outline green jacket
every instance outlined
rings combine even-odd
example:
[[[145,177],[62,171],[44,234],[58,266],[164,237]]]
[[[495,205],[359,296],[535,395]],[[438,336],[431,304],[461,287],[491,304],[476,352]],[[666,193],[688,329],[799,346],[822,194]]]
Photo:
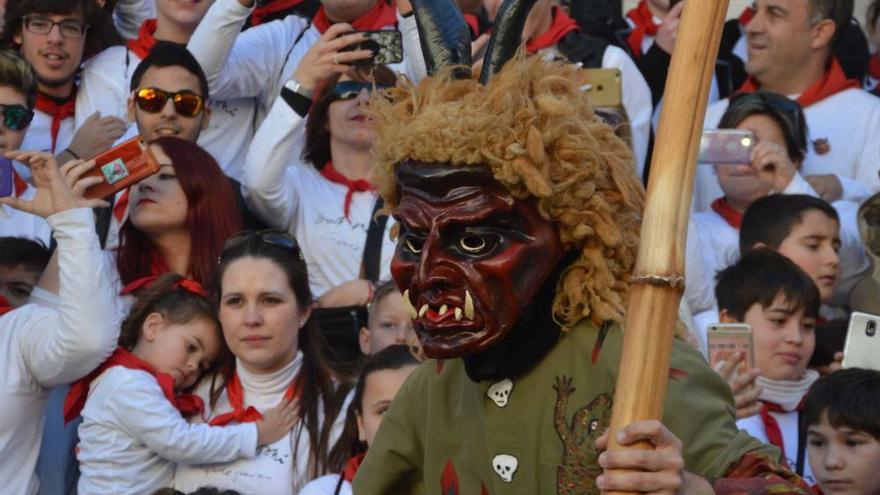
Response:
[[[356,495],[391,494],[598,494],[593,481],[600,472],[594,442],[608,426],[623,339],[619,325],[610,328],[595,362],[591,358],[600,331],[592,324],[583,323],[563,335],[550,352],[527,373],[508,381],[475,383],[467,377],[462,360],[428,361],[412,374],[389,409],[354,482]],[[681,341],[675,341],[663,423],[682,441],[687,470],[711,480],[724,477],[748,451],[778,460],[779,452],[773,447],[765,445],[736,429],[732,394],[726,383],[708,367],[700,354]]]

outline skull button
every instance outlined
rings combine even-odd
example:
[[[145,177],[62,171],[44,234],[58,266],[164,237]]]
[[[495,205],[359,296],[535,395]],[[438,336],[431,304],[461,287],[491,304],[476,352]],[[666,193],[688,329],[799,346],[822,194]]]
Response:
[[[504,379],[490,386],[487,391],[487,397],[499,407],[504,408],[508,403],[509,397],[514,383],[509,379]]]
[[[511,483],[518,466],[518,460],[513,456],[506,454],[495,455],[492,462],[494,470],[504,483]]]

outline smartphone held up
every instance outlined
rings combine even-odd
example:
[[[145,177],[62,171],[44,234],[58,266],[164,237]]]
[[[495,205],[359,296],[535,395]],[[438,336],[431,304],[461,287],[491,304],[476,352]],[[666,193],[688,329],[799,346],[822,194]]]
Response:
[[[734,375],[744,374],[750,369],[755,367],[754,351],[752,329],[747,323],[718,323],[709,326],[707,334],[709,355],[709,365],[718,372],[723,363],[732,355],[739,354],[743,357],[738,362]]]
[[[401,63],[403,60],[403,48],[401,31],[396,30],[379,30],[375,31],[362,31],[366,39],[342,49],[342,51],[370,50],[373,54],[371,57],[364,59],[352,62],[353,65],[384,65]]]
[[[158,172],[160,166],[141,138],[137,136],[93,158],[96,163],[95,167],[85,173],[83,177],[100,177],[103,181],[88,188],[85,192],[85,197],[89,199],[104,199]]]
[[[757,143],[755,135],[750,131],[731,129],[708,129],[703,132],[700,142],[699,156],[698,163],[721,164],[747,164],[751,162],[752,151]]]
[[[843,368],[856,368],[871,369],[880,371],[880,324],[880,316],[861,312],[853,312],[851,315],[844,347],[844,356],[842,364]]]

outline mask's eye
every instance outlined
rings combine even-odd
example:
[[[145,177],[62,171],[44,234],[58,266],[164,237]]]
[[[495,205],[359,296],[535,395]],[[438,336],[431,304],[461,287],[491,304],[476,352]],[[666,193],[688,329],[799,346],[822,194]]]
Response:
[[[482,252],[487,248],[488,244],[484,237],[475,235],[464,235],[459,241],[460,246],[463,251],[469,254],[478,254]]]
[[[417,255],[421,253],[424,241],[421,239],[410,237],[405,238],[405,246],[408,251],[413,254]]]

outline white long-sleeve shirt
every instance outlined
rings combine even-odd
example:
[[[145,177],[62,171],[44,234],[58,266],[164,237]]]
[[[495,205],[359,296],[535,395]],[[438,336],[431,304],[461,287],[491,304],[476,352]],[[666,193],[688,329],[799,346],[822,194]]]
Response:
[[[7,205],[0,205],[0,237],[24,237],[41,241],[44,245],[49,246],[51,238],[51,230],[46,220],[38,216],[22,211],[18,210]],[[29,185],[18,197],[24,200],[31,200],[37,192],[33,186]]]
[[[262,122],[285,83],[289,80],[305,53],[317,42],[321,34],[307,19],[293,15],[240,32],[252,9],[242,6],[238,0],[217,0],[194,33],[187,46],[201,65],[207,77],[212,95],[222,99],[253,97],[257,98],[257,126]],[[413,81],[419,81],[425,74],[424,60],[421,51],[415,17],[411,15],[405,17],[398,14],[397,28],[401,31],[403,38],[404,61],[400,64],[392,64],[388,66],[393,71],[405,74]],[[382,29],[394,29],[393,24]]]
[[[297,136],[302,136],[305,122],[280,96],[257,132],[247,156],[242,185],[242,191],[249,208],[270,226],[289,232],[297,238],[308,266],[312,293],[319,297],[328,290],[342,283],[359,278],[368,229],[377,195],[374,191],[355,192],[352,197],[348,220],[343,212],[347,187],[327,180],[310,164],[301,163]],[[390,263],[395,247],[389,233],[393,221],[389,220],[383,233],[379,278],[385,280],[390,280]]]
[[[113,289],[107,282],[108,268],[103,261],[91,209],[81,208],[58,213],[48,218],[58,245],[60,288],[58,307],[53,309],[30,303],[0,317],[0,405],[0,476],[4,494],[35,494],[39,484],[34,471],[42,435],[42,412],[51,387],[74,381],[86,375],[111,354],[116,347],[120,322],[109,316],[108,308],[112,307],[115,296]]]
[[[222,465],[194,465],[178,464],[175,474],[174,487],[184,492],[191,492],[203,486],[211,486],[221,489],[233,489],[241,493],[267,495],[296,495],[308,481],[310,443],[308,430],[300,422],[291,433],[273,444],[260,447],[253,458],[242,459]],[[253,406],[261,412],[280,404],[288,388],[299,371],[302,363],[302,353],[298,352],[293,361],[275,373],[259,374],[249,372],[240,361],[236,362],[236,372],[242,386],[245,408]],[[347,409],[352,397],[350,393],[330,430],[328,445],[332,447],[341,433]],[[232,411],[225,389],[213,410],[209,410],[206,415],[208,419]],[[197,391],[209,408],[210,380],[203,380]],[[318,407],[319,424],[323,424],[323,408]]]
[[[807,154],[800,171],[805,176],[824,174],[834,174],[839,178],[843,187],[843,200],[859,203],[880,189],[880,99],[860,89],[848,89],[828,97],[803,109],[808,127],[808,139]],[[695,203],[697,211],[705,211],[716,198],[723,196],[713,167],[699,166],[696,173],[695,192]],[[724,98],[709,107],[705,121],[705,128],[716,128],[729,104],[729,100]],[[824,154],[817,153],[816,141],[828,143],[829,150]],[[817,147],[822,150],[821,144]]]
[[[80,462],[81,474],[77,490],[80,495],[107,494],[149,495],[173,484],[175,463],[228,463],[237,459],[254,457],[257,447],[257,430],[255,422],[218,427],[200,423],[188,423],[164,395],[155,377],[144,371],[115,366],[103,373],[91,383],[86,404],[82,411],[83,421],[79,428],[79,451],[77,457]]]
[[[139,28],[144,21],[154,17],[154,0],[120,0],[115,4],[113,15],[116,27],[123,39],[130,39],[138,37]]]

